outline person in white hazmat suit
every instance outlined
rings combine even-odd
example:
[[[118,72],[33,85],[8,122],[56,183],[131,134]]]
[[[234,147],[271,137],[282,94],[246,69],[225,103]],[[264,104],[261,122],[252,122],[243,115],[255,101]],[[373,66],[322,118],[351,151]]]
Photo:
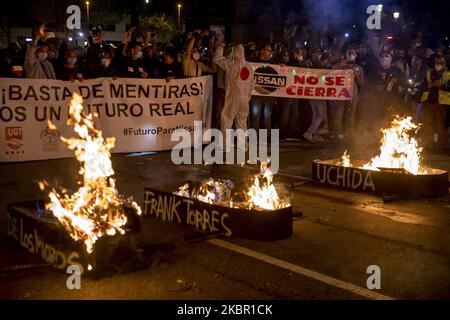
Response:
[[[231,57],[227,58],[223,56],[224,44],[222,43],[217,47],[213,61],[218,66],[225,71],[225,97],[224,106],[221,115],[221,125],[222,137],[225,137],[225,151],[230,151],[232,143],[229,136],[226,135],[226,130],[231,129],[235,119],[237,129],[242,129],[245,134],[247,130],[247,120],[249,113],[249,104],[254,84],[254,76],[252,67],[250,63],[246,62],[245,57],[245,51],[243,45],[234,45]],[[245,136],[238,135],[238,147],[244,145],[246,150],[247,148]]]

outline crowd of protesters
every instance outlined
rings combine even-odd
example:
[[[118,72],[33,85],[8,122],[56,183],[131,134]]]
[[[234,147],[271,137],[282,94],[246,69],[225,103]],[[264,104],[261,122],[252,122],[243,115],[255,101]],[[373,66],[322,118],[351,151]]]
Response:
[[[449,95],[450,85],[450,50],[442,41],[430,48],[422,32],[417,32],[410,43],[388,38],[375,37],[364,42],[354,43],[343,38],[332,45],[321,40],[317,44],[305,42],[289,43],[248,43],[243,45],[219,43],[211,32],[198,30],[188,33],[182,46],[158,43],[157,34],[147,32],[139,42],[134,27],[125,33],[122,43],[116,47],[104,41],[102,30],[94,30],[88,44],[79,47],[74,40],[75,35],[69,31],[64,41],[49,37],[42,26],[31,43],[27,43],[23,37],[0,52],[0,77],[7,77],[80,81],[97,77],[152,78],[164,79],[168,82],[174,79],[200,76],[207,74],[214,75],[214,101],[212,126],[219,128],[225,120],[230,127],[235,119],[239,127],[244,127],[244,121],[253,129],[280,129],[281,139],[292,140],[306,139],[313,144],[327,139],[342,140],[370,137],[388,122],[393,114],[410,115],[417,122],[423,124],[422,144],[427,148],[445,148],[450,125]],[[229,85],[240,86],[229,79],[234,71],[226,61],[237,58],[244,61],[304,68],[325,69],[352,69],[355,77],[353,99],[349,101],[314,100],[257,96],[249,97],[248,108],[244,113],[225,111],[225,117],[222,111],[226,98],[230,96]],[[235,100],[237,106],[243,101]]]

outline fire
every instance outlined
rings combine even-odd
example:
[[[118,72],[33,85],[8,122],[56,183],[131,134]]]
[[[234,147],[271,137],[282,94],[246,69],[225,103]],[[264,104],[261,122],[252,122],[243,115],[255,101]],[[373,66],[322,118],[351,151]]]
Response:
[[[286,200],[280,198],[276,189],[272,182],[273,178],[273,174],[267,167],[267,163],[261,163],[261,174],[256,176],[253,184],[246,193],[248,197],[248,202],[251,210],[254,207],[267,210],[275,210],[285,208],[290,206],[290,203]],[[265,183],[261,184],[260,182],[260,178],[265,179]]]
[[[124,206],[128,205],[133,207],[140,216],[141,208],[131,199],[124,200],[118,193],[113,177],[114,171],[112,167],[110,150],[115,146],[115,138],[102,138],[102,131],[95,128],[92,114],[84,116],[81,96],[75,93],[70,105],[69,112],[71,117],[68,121],[68,125],[73,125],[75,131],[79,137],[69,139],[60,137],[67,144],[69,149],[73,150],[77,159],[81,163],[79,174],[83,176],[82,186],[74,194],[68,195],[64,189],[60,195],[53,187],[49,194],[51,203],[45,205],[47,209],[52,211],[54,215],[74,240],[84,241],[88,253],[92,253],[95,242],[101,237],[106,235],[111,236],[118,234],[125,234],[126,230],[127,217],[124,213]],[[42,181],[39,185],[43,190],[47,184]]]
[[[237,193],[233,193],[234,183],[229,180],[216,180],[211,178],[202,183],[198,188],[194,188],[190,193],[188,184],[183,185],[175,194],[181,196],[193,198],[211,204],[216,204],[236,208],[263,210],[277,210],[291,206],[288,200],[280,197],[273,182],[273,174],[267,167],[267,163],[261,163],[261,173],[255,176],[253,183],[245,192]]]
[[[421,156],[422,148],[418,148],[418,141],[410,135],[417,132],[418,126],[414,124],[411,117],[403,118],[398,117],[392,121],[391,127],[383,130],[383,137],[381,141],[380,155],[373,158],[370,163],[363,166],[364,169],[378,171],[382,168],[397,169],[403,169],[414,175],[426,174],[426,170],[422,167],[421,160]]]

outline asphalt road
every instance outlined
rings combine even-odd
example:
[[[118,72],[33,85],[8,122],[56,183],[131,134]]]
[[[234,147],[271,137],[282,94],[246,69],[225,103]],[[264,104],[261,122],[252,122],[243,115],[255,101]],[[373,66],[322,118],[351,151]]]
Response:
[[[280,172],[274,180],[289,186],[294,210],[304,213],[294,219],[294,235],[286,240],[268,243],[203,235],[193,239],[193,230],[144,217],[143,229],[139,235],[141,241],[151,244],[171,243],[175,249],[160,253],[150,268],[99,280],[82,279],[81,290],[68,290],[66,286],[67,275],[48,267],[11,271],[10,267],[40,263],[7,240],[7,203],[47,197],[37,186],[37,181],[44,179],[71,188],[76,188],[78,164],[74,159],[51,160],[9,164],[0,164],[0,271],[0,299],[383,299],[425,299],[450,298],[450,196],[434,199],[407,200],[401,199],[386,203],[378,196],[319,187],[311,183],[311,162],[316,159],[335,159],[343,153],[344,146],[331,143],[313,146],[301,143],[283,143],[280,153]],[[250,178],[258,168],[233,166],[176,166],[171,163],[169,152],[135,155],[113,155],[118,190],[126,196],[132,196],[141,204],[145,186],[172,192],[186,180],[199,181],[209,176],[229,178],[235,180]],[[424,161],[432,167],[450,170],[450,152],[436,154],[427,152]],[[367,268],[372,265],[380,266],[381,273],[381,290],[368,290],[366,284],[368,276]],[[365,158],[376,153],[376,147],[363,147],[359,145],[349,149],[354,158]]]

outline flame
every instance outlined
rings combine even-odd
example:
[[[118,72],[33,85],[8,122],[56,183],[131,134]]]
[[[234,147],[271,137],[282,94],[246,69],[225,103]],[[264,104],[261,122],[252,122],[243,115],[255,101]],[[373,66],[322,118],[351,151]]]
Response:
[[[273,179],[273,175],[271,171],[267,168],[267,163],[262,162],[261,165],[261,174],[256,176],[255,177],[254,182],[247,192],[248,200],[250,207],[250,209],[254,207],[267,210],[275,210],[288,207],[290,206],[290,203],[286,200],[280,198],[277,191],[275,187],[272,183]],[[267,181],[261,185],[260,181],[260,176]]]
[[[383,130],[383,137],[381,141],[380,155],[373,158],[370,163],[363,166],[364,169],[379,171],[379,168],[386,168],[403,169],[414,175],[422,174],[426,174],[426,170],[422,167],[421,160],[421,156],[422,148],[418,148],[418,143],[416,139],[409,134],[417,132],[418,126],[414,124],[411,117],[401,118],[397,116],[391,123],[391,127]]]
[[[49,192],[50,203],[46,205],[47,209],[52,211],[55,216],[75,241],[81,240],[85,242],[87,253],[92,253],[95,242],[101,237],[106,235],[111,236],[118,234],[125,234],[125,226],[128,220],[124,212],[124,204],[130,204],[140,216],[141,212],[140,207],[130,199],[126,200],[122,199],[115,187],[114,172],[112,167],[110,150],[115,146],[115,138],[103,139],[101,130],[95,128],[92,114],[85,116],[83,112],[82,99],[78,94],[74,93],[70,106],[69,111],[71,117],[67,123],[74,126],[74,130],[80,137],[67,139],[62,137],[60,138],[67,144],[69,149],[73,150],[77,159],[81,163],[79,172],[83,177],[82,186],[73,195],[68,195],[64,189],[60,195],[54,188]],[[40,189],[45,189],[46,182],[39,182]]]
[[[345,167],[351,167],[352,165],[351,166],[350,156],[347,152],[347,150],[346,149],[342,157],[341,158],[340,162],[337,164],[342,166]]]
[[[233,208],[240,208],[262,210],[275,210],[291,206],[288,200],[280,197],[275,187],[272,183],[273,179],[273,174],[267,167],[267,163],[261,163],[261,173],[255,176],[253,183],[246,192],[238,193],[238,199],[233,198],[232,190],[234,186],[233,182],[229,180],[216,180],[211,178],[204,182],[197,188],[190,191],[189,184],[182,185],[175,194],[180,196],[193,198],[211,204],[216,204]]]

